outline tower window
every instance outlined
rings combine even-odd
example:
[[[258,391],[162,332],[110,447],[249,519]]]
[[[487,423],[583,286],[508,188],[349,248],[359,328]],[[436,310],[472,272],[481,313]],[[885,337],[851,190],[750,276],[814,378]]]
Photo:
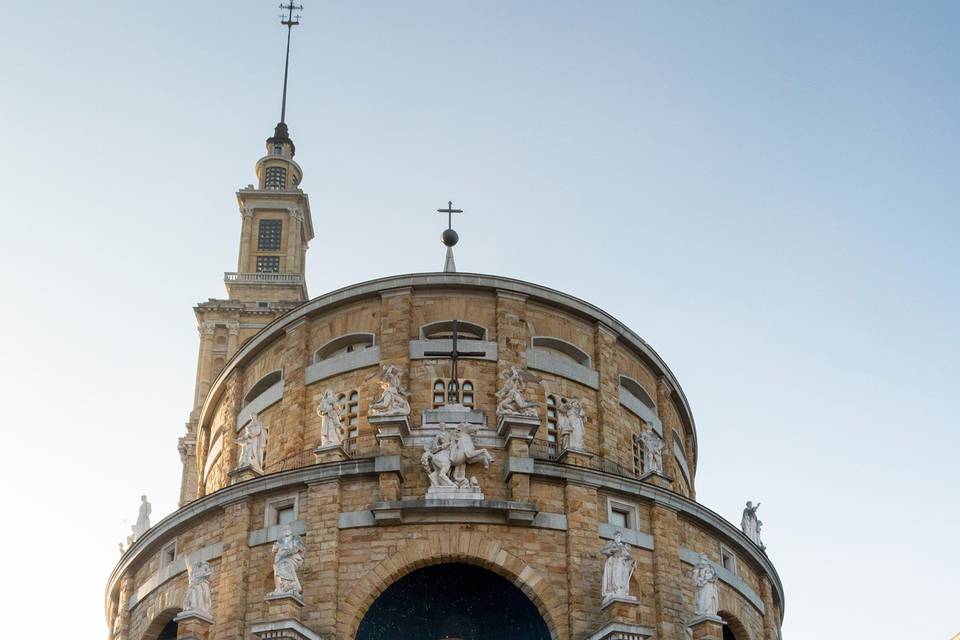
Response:
[[[267,167],[265,173],[265,189],[281,190],[286,188],[286,169],[282,167]]]
[[[278,273],[280,270],[280,256],[256,256],[256,273]]]
[[[283,151],[283,145],[280,143],[278,143],[274,145],[274,154],[277,155],[282,155]]]
[[[276,219],[263,219],[259,221],[257,251],[279,251],[281,246],[282,226],[282,220]]]

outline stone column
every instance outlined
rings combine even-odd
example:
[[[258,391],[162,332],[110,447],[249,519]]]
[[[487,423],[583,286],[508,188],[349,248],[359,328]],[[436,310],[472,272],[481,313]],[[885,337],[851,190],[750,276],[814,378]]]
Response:
[[[657,502],[651,507],[651,524],[655,545],[653,553],[654,583],[654,601],[657,623],[657,640],[687,640],[686,623],[683,619],[683,603],[682,598],[683,582],[683,573],[679,556],[679,524],[677,512]]]
[[[339,480],[333,479],[308,485],[304,511],[300,517],[306,520],[309,534],[306,540],[304,559],[304,592],[306,599],[302,622],[325,638],[328,633],[332,638],[336,628],[337,604],[339,600],[338,583],[338,558],[340,491]]]
[[[201,336],[201,340],[198,358],[198,375],[194,406],[199,408],[202,404],[210,387],[211,382],[211,366],[212,362],[211,353],[215,328],[215,323],[208,321],[203,321],[198,328]]]
[[[222,533],[223,552],[216,576],[216,584],[214,588],[214,618],[216,624],[211,635],[212,640],[233,640],[246,636],[244,624],[246,610],[250,556],[250,549],[248,541],[252,515],[252,500],[246,496],[224,506],[224,525]]]
[[[239,321],[229,322],[227,326],[228,331],[227,354],[226,356],[228,360],[235,354],[238,348],[240,325]]]
[[[578,639],[587,637],[600,626],[602,619],[600,615],[602,566],[599,553],[602,541],[597,535],[597,492],[595,488],[579,485],[568,481],[565,487],[565,510],[568,518],[567,549],[568,610],[570,637]]]
[[[287,328],[282,359],[284,382],[283,396],[280,403],[281,427],[269,447],[274,449],[278,460],[315,447],[320,443],[304,443],[304,428],[306,413],[306,391],[304,381],[304,374],[309,358],[307,351],[307,321],[302,317]]]
[[[597,411],[598,451],[602,460],[609,458],[618,463],[627,466],[627,456],[632,456],[631,450],[619,451],[617,435],[615,428],[616,418],[619,414],[619,372],[615,357],[617,337],[613,330],[601,323],[596,323],[595,328],[595,366],[599,375],[599,389],[597,393]]]
[[[251,238],[253,231],[253,217],[254,209],[251,207],[241,207],[242,221],[241,235],[239,246],[238,266],[237,271],[241,273],[247,273],[255,271],[254,264],[253,253],[251,250]]]
[[[178,442],[178,449],[182,465],[182,471],[179,504],[179,508],[196,499],[197,495],[198,479],[198,472],[196,456],[196,438],[195,433],[188,433],[188,435],[180,438]]]

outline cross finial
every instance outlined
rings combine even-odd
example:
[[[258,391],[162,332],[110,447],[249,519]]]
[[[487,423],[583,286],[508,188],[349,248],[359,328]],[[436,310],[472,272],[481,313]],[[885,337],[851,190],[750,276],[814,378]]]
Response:
[[[284,77],[281,116],[280,123],[285,124],[285,111],[287,90],[288,78],[290,46],[292,27],[298,25],[301,16],[293,13],[296,11],[302,11],[303,5],[296,5],[291,1],[286,5],[281,3],[278,7],[287,12],[286,15],[281,14],[281,24],[288,27],[288,33],[286,49]]]
[[[437,209],[437,212],[444,213],[448,213],[448,229],[452,229],[452,213],[461,213],[464,211],[461,209],[454,209],[452,205],[452,201],[448,201],[448,207],[445,209]]]
[[[437,212],[448,214],[448,228],[442,232],[441,239],[447,249],[444,267],[444,272],[455,272],[456,270],[452,247],[457,244],[459,237],[457,233],[452,227],[452,213],[462,213],[463,209],[453,209],[452,201],[448,201],[448,206],[444,210],[443,208],[437,209]]]

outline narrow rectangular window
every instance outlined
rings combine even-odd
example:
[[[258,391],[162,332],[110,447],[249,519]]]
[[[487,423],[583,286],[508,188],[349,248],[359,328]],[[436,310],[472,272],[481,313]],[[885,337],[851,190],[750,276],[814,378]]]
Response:
[[[280,507],[276,509],[276,525],[284,525],[293,522],[296,518],[295,508],[291,503],[291,505]]]
[[[612,508],[610,514],[610,524],[623,529],[630,529],[630,515],[628,511]]]
[[[280,270],[280,256],[257,256],[256,261],[256,273],[278,273]]]
[[[276,219],[263,219],[259,221],[257,251],[280,251],[281,247],[282,227],[282,220]]]
[[[267,167],[265,173],[265,189],[276,190],[283,190],[286,186],[286,169],[282,167]]]

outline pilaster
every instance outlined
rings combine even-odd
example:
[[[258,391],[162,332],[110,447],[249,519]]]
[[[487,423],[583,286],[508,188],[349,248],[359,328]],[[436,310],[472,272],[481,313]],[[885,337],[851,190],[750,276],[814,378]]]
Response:
[[[244,621],[247,604],[245,595],[250,587],[248,582],[250,559],[250,549],[248,542],[252,516],[252,501],[248,495],[238,500],[224,506],[224,526],[221,539],[224,546],[217,575],[214,603],[214,618],[217,622],[213,631],[212,640],[233,640],[245,636]]]
[[[309,534],[304,554],[304,572],[303,579],[306,604],[303,615],[303,622],[323,636],[335,633],[337,606],[339,599],[338,571],[339,541],[340,484],[336,479],[308,485],[303,516],[308,523]]]
[[[411,323],[413,288],[406,287],[391,290],[381,293],[380,340],[380,363],[381,368],[391,363],[403,369],[408,383],[410,378],[410,356]],[[358,452],[368,452],[374,450],[379,446],[383,453],[383,442],[378,443],[376,437],[377,426],[368,420],[361,422],[358,446]],[[381,392],[376,380],[372,379],[368,384],[365,392],[368,398],[375,398]]]
[[[780,636],[779,631],[779,607],[776,607],[773,599],[772,586],[766,574],[762,574],[760,578],[760,593],[764,606],[765,612],[763,616],[764,636],[764,640],[779,640]]]
[[[129,640],[130,620],[129,602],[133,592],[133,581],[132,576],[126,575],[121,578],[120,585],[118,620],[116,627],[117,632],[111,640]]]
[[[651,509],[651,527],[655,542],[653,553],[654,587],[654,601],[657,623],[657,640],[688,640],[683,619],[682,583],[683,575],[679,555],[679,522],[677,512],[658,503],[654,503]]]
[[[182,471],[179,502],[177,506],[181,507],[197,498],[198,472],[196,456],[196,443],[195,426],[188,424],[188,434],[178,439],[178,450],[182,466]]]
[[[498,345],[497,382],[501,380],[500,376],[512,366],[516,366],[522,368],[526,366],[523,356],[530,344],[530,336],[526,320],[526,296],[507,291],[497,290],[496,295],[496,336]]]
[[[243,393],[242,378],[239,370],[235,369],[230,375],[226,382],[226,389],[223,402],[228,406],[227,414],[230,420],[226,426],[227,434],[223,441],[223,448],[222,455],[229,461],[228,468],[232,467],[239,458],[238,445],[236,441],[236,420],[240,411]]]
[[[306,415],[306,395],[304,371],[308,363],[307,336],[307,328],[306,319],[301,319],[287,328],[282,359],[284,382],[283,396],[281,402],[282,428],[271,433],[273,440],[272,445],[279,454],[280,458],[296,454],[308,448],[304,440],[304,427]]]
[[[599,388],[597,392],[597,418],[598,448],[601,460],[612,459],[618,463],[623,463],[624,456],[619,455],[615,431],[616,419],[619,414],[619,372],[616,360],[616,334],[608,327],[598,322],[595,326],[595,366],[599,375]]]
[[[198,360],[198,378],[196,388],[194,407],[198,407],[202,404],[211,385],[211,371],[212,363],[211,352],[215,329],[215,324],[210,321],[203,321],[198,328],[201,338]]]
[[[602,571],[599,558],[600,544],[596,529],[598,496],[595,488],[568,482],[564,488],[568,522],[567,537],[567,579],[569,628],[571,638],[584,638],[600,626],[601,575]]]

